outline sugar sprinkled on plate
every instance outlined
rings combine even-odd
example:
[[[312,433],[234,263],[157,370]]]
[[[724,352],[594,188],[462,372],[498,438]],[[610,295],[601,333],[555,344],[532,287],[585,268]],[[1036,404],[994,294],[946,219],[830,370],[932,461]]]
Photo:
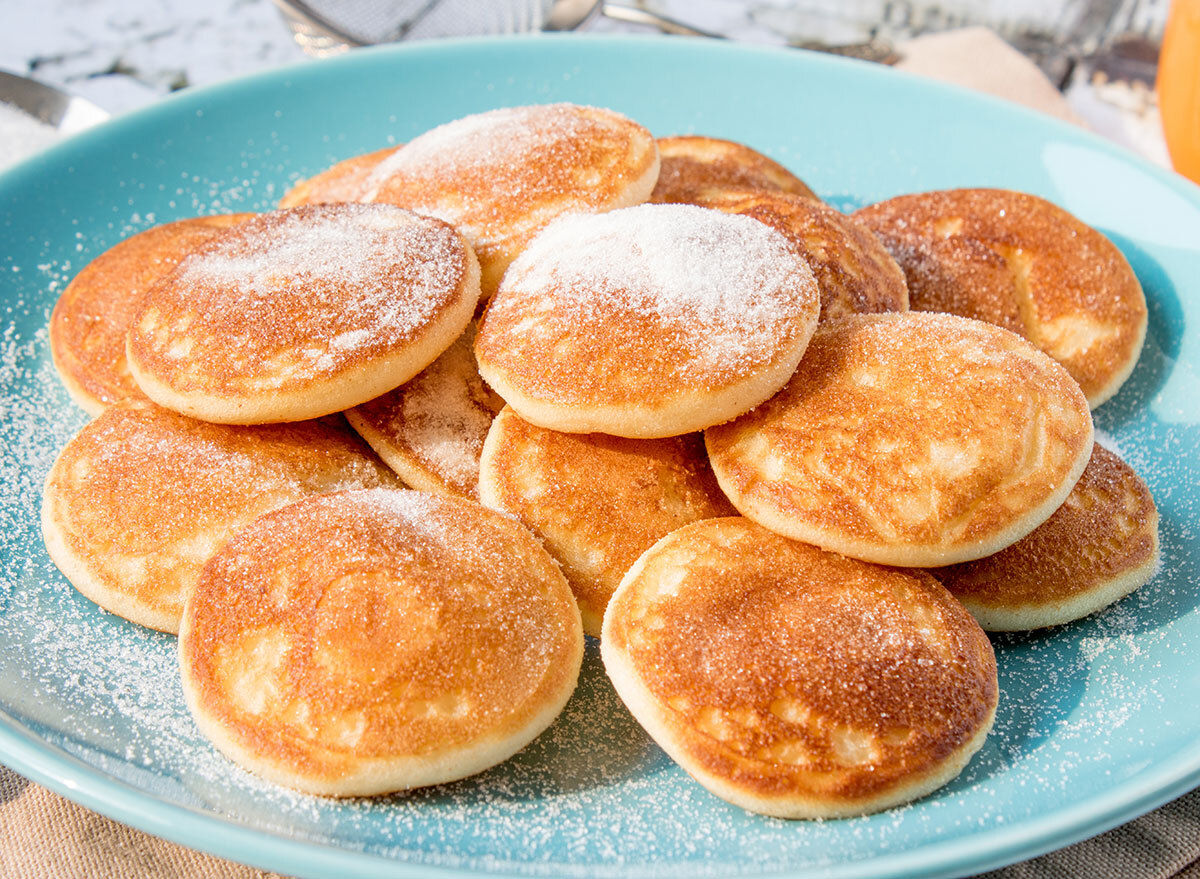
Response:
[[[58,131],[52,126],[26,113],[16,105],[0,101],[0,171],[20,160],[52,145],[58,141],[59,137]]]

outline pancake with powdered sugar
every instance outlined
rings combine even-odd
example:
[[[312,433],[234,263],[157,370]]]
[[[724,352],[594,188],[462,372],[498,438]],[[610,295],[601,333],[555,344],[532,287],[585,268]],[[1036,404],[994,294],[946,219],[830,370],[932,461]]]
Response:
[[[280,200],[277,206],[281,209],[313,204],[357,202],[367,194],[369,177],[380,164],[398,150],[401,146],[392,146],[368,153],[351,157],[336,163],[322,172],[297,182]]]
[[[1021,335],[1062,364],[1082,388],[1093,409],[1115,394],[1133,370],[1145,339],[1148,311],[1140,283],[1120,250],[1107,237],[1050,202],[1030,194],[998,189],[961,189],[904,195],[860,209],[852,216],[875,232],[906,272],[912,309],[947,312],[995,323]]]
[[[745,145],[731,141],[696,135],[661,137],[657,141],[661,165],[658,179],[650,198],[653,203],[696,203],[695,197],[704,190],[732,188],[779,192],[815,199],[819,198],[803,181],[777,162]]]
[[[481,320],[475,351],[483,377],[527,422],[568,432],[602,432],[636,439],[684,434],[733,418],[771,396],[792,374],[816,325],[820,296],[809,265],[781,233],[749,218],[685,205],[646,205],[599,215],[565,217],[544,230],[514,262]]]
[[[659,162],[655,142],[646,128],[611,110],[565,104],[553,104],[500,109],[461,118],[420,135],[378,165],[368,178],[364,201],[387,202],[448,221],[473,245],[480,261],[483,299],[492,295],[508,265],[542,227],[563,214],[599,212],[643,203],[648,198],[658,176]]]
[[[231,760],[271,781],[306,792],[330,796],[368,796],[447,782],[477,773],[513,755],[549,726],[571,696],[580,670],[584,644],[577,607],[556,564],[523,525],[473,502],[412,491],[380,490],[345,492],[299,502],[259,519],[236,534],[206,566],[187,606],[180,634],[180,661],[185,699],[199,727]]]
[[[693,204],[753,218],[779,231],[798,248],[815,274],[821,295],[821,321],[826,322],[854,313],[875,313],[908,310],[908,294],[904,274],[891,256],[869,229],[824,203],[801,196],[744,189],[719,188],[696,190],[691,200]]]
[[[258,215],[190,254],[174,270],[147,291],[128,336],[130,370],[145,394],[160,405],[209,421],[239,423],[294,421],[338,412],[392,390],[425,368],[463,332],[478,301],[478,265],[469,245],[448,224],[388,205],[337,204],[300,207]]]
[[[1158,513],[1153,499],[1143,480],[1120,457],[1097,443],[1087,467],[1067,498],[1046,522],[1017,542],[995,554],[978,560],[930,570],[988,631],[1029,630],[1073,621],[1102,609],[1147,583],[1159,566]]]
[[[692,523],[662,538],[633,565],[609,603],[600,644],[605,667],[619,695],[645,729],[677,763],[714,794],[751,811],[787,818],[824,818],[868,814],[923,796],[956,776],[982,744],[994,720],[998,697],[996,660],[987,637],[971,617],[929,573],[871,565],[784,538],[740,517]]]
[[[153,227],[122,241],[89,263],[70,283],[54,307],[49,326],[49,344],[54,364],[71,397],[91,415],[99,415],[107,406],[119,401],[147,399],[130,374],[126,356],[126,337],[145,291],[168,273],[190,252],[222,234],[227,228],[251,218],[254,214],[234,214],[188,219]]]
[[[480,378],[473,350],[476,327],[472,322],[465,333],[421,373],[397,389],[346,411],[348,422],[408,485],[424,491],[477,499],[481,456],[486,436],[494,418],[505,403]]]
[[[734,510],[721,491],[709,466],[700,434],[656,439],[629,439],[600,434],[568,434],[531,425],[506,406],[496,418],[487,437],[480,466],[479,496],[485,505],[515,515],[541,538],[548,551],[559,561],[580,607],[585,633],[598,636],[607,602],[632,563],[660,537],[692,521],[733,514]]]
[[[1086,399],[1065,369],[1016,334],[989,324],[951,315],[909,312],[851,316],[819,328],[793,378],[781,392],[748,415],[705,432],[711,463],[724,491],[742,514],[779,533],[855,558],[886,564],[931,567],[984,557],[1015,542],[1045,521],[1066,498],[1092,455],[1093,425]]]

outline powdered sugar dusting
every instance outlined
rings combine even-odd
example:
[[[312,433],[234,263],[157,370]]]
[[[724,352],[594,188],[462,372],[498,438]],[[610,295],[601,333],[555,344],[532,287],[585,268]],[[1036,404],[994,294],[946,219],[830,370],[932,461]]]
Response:
[[[52,145],[60,138],[56,128],[26,113],[16,105],[0,101],[0,171],[20,160]]]
[[[163,377],[200,377],[212,387],[240,390],[286,388],[307,383],[314,376],[329,376],[372,358],[394,355],[452,309],[462,309],[463,297],[474,292],[465,283],[471,259],[459,235],[443,223],[388,205],[336,205],[303,207],[256,216],[188,255],[176,269],[146,293],[129,342],[143,371]]]
[[[471,323],[466,333],[424,371],[396,392],[396,398],[381,409],[368,408],[367,416],[383,421],[378,427],[393,434],[397,442],[438,478],[466,496],[476,495],[483,444],[495,414],[503,405],[503,400],[488,389],[479,375],[473,351],[476,325]]]
[[[405,438],[414,452],[438,477],[473,496],[479,477],[479,462],[485,437],[492,420],[491,413],[475,405],[473,399],[465,392],[449,399],[443,397],[435,400],[428,395],[429,386],[422,385],[415,396],[405,395],[403,407],[408,427]],[[449,387],[450,392],[463,392],[462,385]]]
[[[281,292],[308,297],[308,308],[321,304],[313,289],[314,282],[353,291],[340,306],[344,313],[339,323],[348,326],[328,343],[334,353],[357,347],[385,328],[403,335],[424,324],[457,284],[461,263],[454,238],[444,229],[389,205],[340,205],[335,209],[323,208],[293,211],[278,222],[263,221],[184,260],[174,281],[183,287],[223,287],[237,290],[236,308],[264,312],[276,310]],[[410,268],[403,285],[395,283],[394,269],[398,262]]]
[[[563,217],[544,230],[510,267],[497,298],[502,302],[506,290],[551,297],[567,324],[581,318],[583,325],[604,326],[614,314],[650,315],[669,330],[686,335],[696,370],[727,370],[745,362],[762,363],[773,355],[800,315],[813,311],[817,295],[813,274],[780,233],[752,219],[685,205],[647,205],[596,215]]]
[[[529,107],[504,108],[467,116],[439,126],[417,137],[381,162],[369,175],[364,188],[368,194],[363,201],[371,201],[380,185],[393,175],[415,174],[424,177],[448,179],[483,168],[501,174],[506,167],[516,166],[560,143],[577,140],[586,135],[593,125],[574,105],[560,104]]]
[[[397,519],[410,528],[417,530],[439,543],[446,544],[448,532],[438,524],[438,518],[446,514],[445,503],[435,496],[421,492],[408,490],[372,490],[359,492],[329,501],[333,503],[342,503],[350,500],[367,510],[376,511],[387,517]]]

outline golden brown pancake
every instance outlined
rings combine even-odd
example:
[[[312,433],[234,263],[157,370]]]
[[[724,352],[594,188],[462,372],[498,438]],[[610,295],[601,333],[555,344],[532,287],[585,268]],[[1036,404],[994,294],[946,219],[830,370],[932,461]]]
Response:
[[[479,495],[485,505],[514,515],[542,539],[548,551],[559,561],[580,607],[585,633],[598,636],[607,602],[634,561],[658,539],[688,522],[735,513],[711,472],[700,434],[637,441],[600,434],[568,434],[533,426],[507,406],[496,418],[487,437],[480,469]]]
[[[996,661],[989,640],[967,612],[926,572],[873,566],[786,539],[739,517],[696,522],[669,534],[645,553],[624,578],[605,614],[601,648],[606,669],[624,703],[665,751],[713,794],[752,811],[788,818],[840,817],[870,813],[926,795],[956,776],[983,742],[993,722],[998,696]]]
[[[1141,286],[1121,252],[1102,234],[1046,200],[1024,193],[994,189],[962,189],[900,196],[859,210],[853,216],[873,230],[905,270],[913,310],[948,312],[987,321],[1023,335],[1064,366],[1079,383],[1093,409],[1112,396],[1130,375],[1143,345],[1147,323],[1147,308]]]
[[[829,321],[851,314],[908,310],[908,292],[903,272],[871,231],[835,209],[819,201],[801,196],[741,189],[711,189],[696,191],[692,204],[750,217],[775,228],[797,247],[815,274],[821,295],[821,321]]]
[[[648,198],[658,175],[659,162],[654,140],[645,128],[610,110],[564,104],[499,109],[466,117],[435,128],[415,139],[379,165],[370,176],[364,201],[388,202],[448,221],[474,246],[482,268],[482,289],[485,300],[494,292],[507,266],[542,227],[563,214],[598,212],[642,203]]]
[[[352,157],[339,162],[312,177],[298,181],[280,200],[278,207],[282,209],[311,204],[357,202],[367,193],[366,181],[377,166],[397,150],[400,146],[392,146],[365,154]]]
[[[161,405],[204,420],[233,423],[259,423],[301,420],[338,412],[390,391],[421,371],[462,333],[478,300],[478,266],[469,246],[448,224],[388,205],[333,204],[301,207],[259,215],[188,255],[175,269],[146,292],[129,333],[127,351],[132,374],[146,395]]]
[[[781,192],[817,200],[816,194],[801,180],[778,163],[740,143],[702,136],[687,135],[661,138],[657,140],[661,166],[658,179],[650,198],[654,203],[699,203],[694,200],[703,190],[730,188]]]
[[[963,603],[986,631],[1025,630],[1066,623],[1102,609],[1150,581],[1159,561],[1158,514],[1151,493],[1135,471],[1115,454],[1096,443],[1087,467],[1062,506],[1041,526],[1006,549],[982,559],[929,571]]]
[[[565,217],[543,231],[512,265],[481,321],[475,349],[481,375],[524,419],[540,426],[570,432],[602,432],[636,439],[680,435],[735,417],[766,399],[788,381],[818,320],[819,294],[810,268],[782,234],[749,218],[683,205],[645,205],[603,214]]]
[[[85,426],[60,453],[47,478],[42,509],[43,536],[51,558],[79,591],[104,608],[134,622],[167,632],[177,632],[184,603],[205,563],[234,531],[264,513],[309,495],[354,488],[397,485],[398,481],[340,419],[255,427],[207,424],[150,405],[116,404]]]
[[[223,233],[229,227],[254,216],[250,214],[231,214],[182,220],[147,229],[115,245],[91,262],[72,280],[56,304],[49,325],[50,352],[61,379],[74,400],[90,414],[99,415],[108,405],[123,400],[146,400],[130,374],[126,360],[125,339],[144,291],[172,270],[185,255]]]
[[[416,492],[380,489],[312,498],[267,515],[239,532],[205,568],[187,608],[179,637],[184,696],[199,727],[229,758],[270,781],[310,793],[333,796],[367,796],[455,780],[485,770],[521,749],[553,721],[575,689],[584,643],[577,609],[558,567],[528,531],[511,519],[468,501]]]
[[[851,316],[818,329],[795,376],[779,394],[740,420],[708,430],[706,439],[712,465],[722,487],[740,512],[772,530],[852,557],[884,564],[933,567],[987,556],[1020,539],[1046,520],[1067,496],[1091,456],[1093,433],[1090,411],[1079,387],[1061,366],[1016,334],[992,325],[952,315],[910,312]]]
[[[397,389],[345,412],[351,425],[407,484],[422,491],[478,499],[479,463],[487,433],[497,412],[503,407],[503,400],[486,386],[479,374],[473,351],[476,326],[473,322],[459,339],[421,373]]]

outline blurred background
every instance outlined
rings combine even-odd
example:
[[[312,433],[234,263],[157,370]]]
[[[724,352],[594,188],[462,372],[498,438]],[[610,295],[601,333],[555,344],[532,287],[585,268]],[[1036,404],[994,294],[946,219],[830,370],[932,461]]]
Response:
[[[1064,95],[1072,112],[1093,128],[1161,164],[1168,164],[1154,83],[1170,0],[730,0],[319,0],[37,0],[0,0],[0,69],[40,80],[86,98],[110,113],[126,112],[174,91],[346,49],[349,45],[482,33],[567,29],[595,32],[656,32],[655,18],[665,16],[706,32],[748,42],[821,48],[890,63],[902,57],[909,39],[975,25],[987,27],[1031,60]],[[1195,46],[1176,36],[1180,82],[1168,100],[1179,105],[1180,127],[1200,129],[1200,69]],[[1200,29],[1200,0],[1175,0],[1177,31]]]

